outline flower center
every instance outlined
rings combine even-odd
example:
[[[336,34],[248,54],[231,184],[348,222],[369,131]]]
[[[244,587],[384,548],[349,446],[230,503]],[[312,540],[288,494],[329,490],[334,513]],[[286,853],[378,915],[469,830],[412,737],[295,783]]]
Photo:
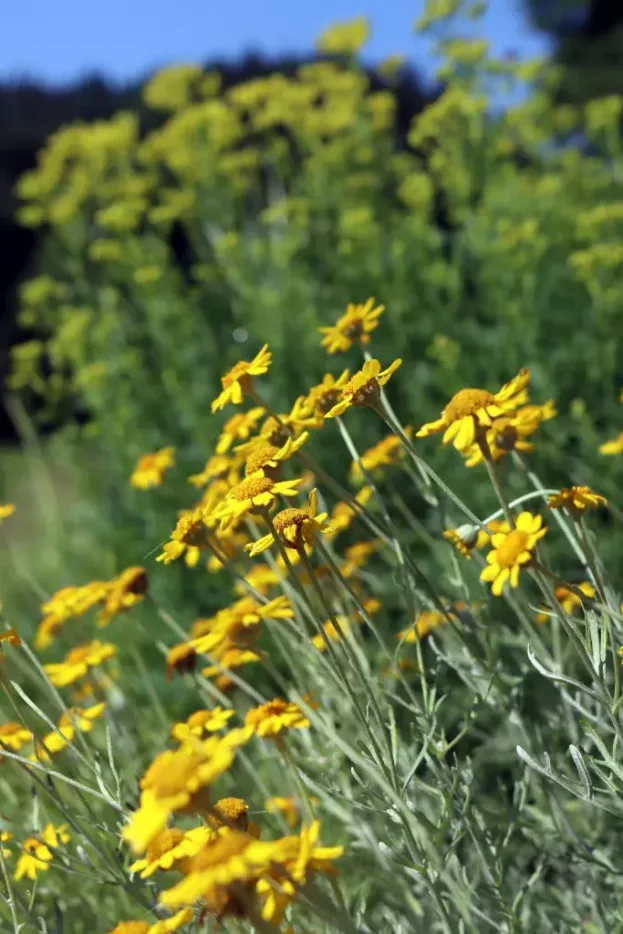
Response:
[[[350,339],[357,339],[363,334],[363,318],[355,317],[344,326],[342,330],[344,335]]]
[[[218,800],[214,806],[214,810],[223,820],[219,822],[218,818],[212,818],[213,822],[218,826],[224,824],[236,824],[243,829],[246,829],[248,807],[246,803],[243,799],[235,797],[228,797]]]
[[[283,446],[291,435],[286,425],[282,424],[275,418],[271,416],[264,422],[261,431],[261,435],[265,438],[267,442],[278,447]]]
[[[274,457],[278,453],[279,449],[270,443],[259,447],[249,455],[246,462],[245,471],[247,477],[266,466]]]
[[[279,532],[283,533],[287,529],[292,526],[300,527],[310,518],[308,513],[301,509],[293,507],[289,507],[276,514],[273,521],[275,529]]]
[[[443,414],[446,420],[450,422],[454,422],[466,417],[475,415],[478,411],[496,402],[493,394],[485,390],[470,388],[464,388],[454,395],[444,410]]]
[[[372,399],[378,395],[379,391],[379,386],[376,377],[372,377],[361,383],[357,380],[352,380],[343,388],[343,396],[350,396],[353,404],[362,406],[369,405]]]
[[[316,409],[324,415],[339,401],[340,395],[340,391],[336,389],[328,389],[317,396],[315,401]]]
[[[529,538],[529,533],[516,529],[508,533],[504,541],[496,550],[496,557],[498,565],[503,568],[507,568],[515,564],[520,554],[527,549]]]
[[[177,828],[168,828],[161,833],[147,846],[147,856],[149,860],[156,860],[179,844],[184,836],[184,832]]]
[[[273,487],[273,481],[266,477],[250,477],[244,480],[230,491],[230,496],[241,503],[251,499],[263,493],[271,491]]]

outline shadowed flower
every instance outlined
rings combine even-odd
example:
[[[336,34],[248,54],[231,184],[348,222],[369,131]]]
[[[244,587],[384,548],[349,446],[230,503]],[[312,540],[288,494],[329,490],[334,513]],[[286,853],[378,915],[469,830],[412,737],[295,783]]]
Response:
[[[298,550],[305,545],[312,545],[318,532],[327,532],[328,528],[325,522],[327,513],[317,513],[318,502],[316,489],[309,493],[307,510],[294,507],[285,509],[277,513],[273,520],[273,526],[283,544],[288,548]],[[245,549],[253,556],[258,554],[270,547],[275,542],[272,532],[253,543],[246,545]]]
[[[309,437],[308,432],[304,432],[295,440],[290,436],[280,449],[268,443],[258,444],[248,455],[245,466],[245,473],[246,477],[260,475],[277,479],[278,471],[282,462],[288,459],[302,447]]]
[[[315,385],[309,390],[305,399],[305,404],[310,413],[318,418],[318,428],[323,424],[325,414],[340,400],[342,389],[350,377],[350,371],[346,368],[337,379],[331,374],[326,374],[320,384]]]
[[[174,465],[174,448],[170,446],[161,449],[154,453],[149,453],[141,456],[130,478],[130,483],[133,487],[144,490],[160,485],[166,472]]]
[[[243,413],[237,413],[228,420],[223,427],[216,446],[216,455],[222,455],[226,454],[235,442],[247,440],[255,430],[261,418],[264,416],[265,412],[262,407],[255,407]]]
[[[375,445],[364,452],[360,457],[359,461],[353,461],[350,472],[352,481],[359,483],[364,479],[364,472],[381,472],[384,468],[398,463],[404,459],[406,453],[403,443],[395,434],[389,434]],[[411,438],[412,428],[408,425],[405,429],[406,437]]]
[[[500,596],[507,581],[514,587],[518,586],[520,570],[528,565],[532,561],[537,542],[546,534],[547,529],[542,526],[542,516],[523,511],[516,520],[516,528],[508,532],[501,532],[493,535],[491,541],[493,548],[487,556],[488,566],[481,571],[480,579],[492,584],[493,595]]]
[[[341,399],[335,406],[326,413],[326,418],[341,416],[350,406],[365,406],[377,409],[380,404],[380,388],[386,384],[396,370],[400,367],[402,360],[397,358],[386,370],[381,370],[381,366],[378,360],[373,359],[366,362],[361,370],[354,374],[352,378],[345,384],[341,391]]]
[[[558,494],[552,494],[548,497],[547,504],[547,509],[554,509],[565,508],[574,515],[580,515],[590,508],[597,508],[602,505],[608,506],[608,500],[601,495],[593,492],[588,486],[571,486],[573,487],[562,489]]]
[[[185,832],[177,828],[166,828],[151,841],[147,848],[145,857],[134,862],[130,867],[130,872],[139,873],[141,878],[148,878],[159,870],[167,871],[174,867],[175,863],[183,859],[193,856],[214,836],[214,832],[211,828],[202,826]]]
[[[22,643],[22,641],[16,630],[12,627],[7,628],[9,629],[0,632],[0,643],[5,642],[11,646],[20,646]]]
[[[397,638],[406,643],[415,643],[426,636],[434,629],[440,625],[447,623],[447,616],[438,610],[423,610],[418,616],[415,624],[401,631],[397,634]]]
[[[254,376],[262,375],[268,371],[272,360],[272,355],[265,344],[252,361],[239,361],[221,379],[223,389],[216,399],[212,402],[211,409],[213,413],[223,408],[230,403],[239,405],[252,389]]]
[[[194,550],[198,550],[205,546],[207,539],[207,528],[205,516],[205,510],[203,505],[190,510],[184,510],[180,515],[175,528],[170,537],[170,541],[164,544],[162,553],[155,560],[166,565],[177,559],[186,552],[190,552],[194,554]]]
[[[457,450],[465,452],[481,437],[486,437],[486,429],[491,427],[495,419],[515,411],[517,407],[527,401],[527,386],[530,379],[530,370],[522,369],[512,380],[507,383],[496,393],[481,389],[465,388],[455,394],[437,420],[422,426],[416,433],[416,437],[425,437],[444,430],[443,445],[453,443]]]
[[[108,624],[113,617],[129,609],[143,600],[148,588],[148,578],[145,568],[138,566],[128,568],[110,582],[110,588],[106,595],[103,608],[97,615],[97,625],[102,627]]]
[[[594,587],[590,582],[586,581],[575,585],[577,590],[580,590],[586,599],[584,599],[577,593],[565,586],[560,585],[555,588],[555,597],[567,615],[571,615],[576,611],[582,609],[587,605],[595,598],[596,592]],[[536,621],[540,624],[548,622],[551,612],[548,607],[543,607],[541,612],[536,615]]]

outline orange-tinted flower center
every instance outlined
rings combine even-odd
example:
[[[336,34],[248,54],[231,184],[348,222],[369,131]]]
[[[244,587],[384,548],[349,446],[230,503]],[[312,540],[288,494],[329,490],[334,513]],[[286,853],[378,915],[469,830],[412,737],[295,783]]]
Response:
[[[306,520],[309,520],[309,514],[304,510],[294,507],[289,507],[276,514],[273,521],[276,530],[282,533],[290,527],[293,526],[299,527],[303,525]]]
[[[474,415],[480,410],[496,402],[493,394],[485,390],[470,388],[464,388],[454,395],[444,410],[444,416],[447,421],[452,422],[457,421],[465,417]]]
[[[222,377],[222,383],[224,388],[227,388],[235,382],[240,380],[247,375],[247,370],[249,365],[247,361],[238,361],[229,372]]]
[[[285,425],[271,415],[264,423],[261,430],[261,435],[271,444],[278,447],[283,446],[291,435],[291,433]]]
[[[245,830],[248,822],[247,819],[248,805],[243,799],[235,797],[229,797],[218,800],[214,806],[214,810],[219,817],[211,817],[211,821],[215,826],[230,825],[234,824],[240,829]]]
[[[272,480],[266,477],[250,477],[244,480],[230,491],[230,496],[234,499],[240,502],[244,502],[253,498],[263,493],[271,491],[274,485]]]
[[[496,557],[498,565],[503,568],[508,568],[515,564],[520,554],[527,549],[529,538],[529,533],[516,529],[508,533],[504,541],[496,550]]]

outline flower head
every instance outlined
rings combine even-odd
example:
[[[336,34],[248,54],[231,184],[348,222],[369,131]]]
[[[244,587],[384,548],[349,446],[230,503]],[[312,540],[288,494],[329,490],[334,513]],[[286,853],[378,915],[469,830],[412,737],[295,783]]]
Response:
[[[219,731],[225,728],[229,720],[235,713],[233,709],[226,709],[220,706],[209,709],[196,710],[184,723],[175,723],[171,729],[171,733],[174,739],[181,743],[185,742],[191,737],[203,738],[206,734]]]
[[[496,393],[481,389],[466,388],[461,390],[454,395],[437,420],[422,426],[416,433],[416,437],[425,437],[444,430],[443,444],[453,443],[456,449],[465,453],[493,423],[494,419],[498,418],[514,411],[527,400],[527,386],[530,379],[530,370],[523,369]]]
[[[623,431],[614,439],[606,442],[599,447],[599,453],[605,455],[614,455],[623,453]]]
[[[586,605],[590,605],[596,594],[595,588],[590,582],[586,581],[575,585],[575,591],[563,585],[560,585],[555,588],[555,597],[567,615],[571,615],[578,610],[583,609]],[[547,612],[548,608],[544,607],[543,610],[536,615],[536,621],[541,624],[547,622],[550,617],[550,612]],[[576,591],[578,590],[583,594],[582,598]]]
[[[14,752],[18,752],[21,748],[33,739],[33,733],[20,723],[13,721],[0,723],[0,751],[4,747]]]
[[[22,643],[22,641],[16,630],[12,627],[7,628],[9,629],[0,632],[0,643],[5,642],[11,646],[20,646]]]
[[[154,453],[149,453],[141,456],[130,478],[130,482],[133,487],[144,490],[160,485],[166,472],[174,465],[174,448],[169,446],[161,449]]]
[[[326,532],[328,528],[325,522],[327,514],[323,513],[317,514],[318,502],[316,490],[312,490],[309,495],[307,509],[293,507],[282,510],[274,516],[273,525],[280,539],[287,548],[298,550],[306,545],[312,545],[318,532]],[[270,547],[275,542],[272,532],[244,548],[253,556],[258,554]]]
[[[221,431],[216,447],[216,455],[222,455],[226,454],[235,442],[247,440],[255,430],[260,420],[265,415],[265,410],[261,407],[255,407],[245,412],[237,413],[228,419]]]
[[[506,532],[500,532],[493,535],[491,541],[493,548],[487,556],[488,566],[481,572],[480,579],[492,583],[493,595],[500,596],[506,582],[510,580],[511,587],[518,587],[520,570],[531,562],[537,542],[546,534],[547,529],[542,526],[542,516],[523,511],[516,520],[516,528]]]
[[[390,434],[364,452],[358,461],[353,461],[351,468],[351,476],[354,481],[360,483],[364,477],[364,472],[376,473],[381,471],[385,468],[398,463],[404,458],[406,453],[402,442],[396,435]],[[410,438],[413,430],[408,426],[405,430],[405,434]]]
[[[97,617],[97,626],[106,626],[113,617],[129,609],[143,600],[148,588],[148,578],[146,569],[137,565],[128,568],[110,582],[110,587],[106,595],[103,607]]]
[[[156,557],[156,561],[168,564],[192,549],[200,549],[205,546],[207,538],[207,528],[205,510],[202,505],[189,510],[185,510],[180,514],[175,528],[171,534],[170,539],[163,547],[162,553]]]
[[[101,665],[105,661],[113,657],[116,653],[116,647],[110,643],[103,643],[94,639],[92,642],[78,646],[70,650],[65,659],[62,663],[48,664],[43,666],[46,673],[52,684],[57,687],[64,687],[84,677],[91,668]]]
[[[301,480],[275,481],[265,476],[254,476],[246,478],[230,490],[224,502],[214,513],[214,517],[221,520],[221,528],[226,528],[246,514],[260,508],[265,509],[273,504],[279,495],[288,497],[296,495]]]
[[[373,359],[367,361],[361,370],[356,373],[342,388],[340,401],[327,412],[325,418],[340,417],[351,405],[377,408],[380,402],[380,388],[386,384],[402,363],[402,359],[396,359],[386,370],[381,370],[381,366],[378,360]]]
[[[593,492],[588,486],[571,486],[573,487],[562,489],[559,493],[549,495],[547,502],[547,509],[554,509],[565,508],[574,515],[580,515],[590,508],[597,508],[601,505],[608,505],[607,499],[601,495]]]
[[[245,473],[246,477],[260,475],[277,479],[279,468],[282,462],[288,459],[299,450],[309,437],[308,432],[303,432],[295,441],[292,437],[288,437],[283,446],[279,448],[269,443],[259,443],[247,456],[245,467]]]
[[[447,616],[439,610],[423,610],[418,616],[414,625],[399,632],[397,638],[407,643],[416,643],[430,633],[435,628],[447,622]]]
[[[331,374],[326,374],[320,383],[312,387],[305,398],[305,404],[310,413],[317,418],[319,428],[322,424],[326,414],[339,400],[341,396],[341,391],[348,381],[350,376],[350,371],[346,368],[337,379]]]
[[[443,532],[443,537],[447,540],[465,557],[469,559],[473,549],[479,550],[489,543],[492,534],[500,532],[507,532],[511,530],[506,520],[492,520],[486,525],[486,530],[474,525],[467,524],[454,529],[448,529]]]
[[[30,880],[34,880],[39,872],[48,870],[50,863],[53,859],[54,851],[62,844],[69,842],[70,838],[65,825],[57,827],[50,823],[44,828],[39,838],[32,836],[27,838],[22,845],[22,852],[17,863],[14,878],[18,881],[25,876]]]
[[[248,711],[245,718],[245,725],[252,727],[254,732],[260,737],[275,737],[281,734],[284,730],[294,728],[298,729],[310,727],[310,722],[301,709],[296,703],[287,701],[280,698],[276,698]]]
[[[541,423],[556,416],[557,412],[552,399],[543,405],[527,405],[520,408],[513,414],[502,416],[495,419],[486,433],[486,440],[493,460],[497,461],[512,451],[528,452],[532,450],[533,444],[527,439],[537,431]],[[466,467],[472,467],[482,462],[483,456],[481,447],[475,442],[464,454]]]
[[[216,399],[212,403],[212,412],[218,411],[230,403],[239,405],[252,389],[254,376],[261,375],[267,372],[272,360],[272,355],[265,344],[252,361],[240,361],[221,378],[223,389]]]

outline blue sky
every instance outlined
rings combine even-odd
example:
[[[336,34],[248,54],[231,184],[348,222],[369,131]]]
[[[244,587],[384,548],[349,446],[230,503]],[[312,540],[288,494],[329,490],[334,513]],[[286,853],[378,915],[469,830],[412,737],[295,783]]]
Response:
[[[412,23],[422,10],[424,0],[284,0],[102,0],[1,0],[0,25],[2,52],[0,59],[0,80],[28,77],[55,83],[67,83],[98,70],[116,81],[130,81],[161,65],[182,61],[207,61],[213,58],[235,58],[247,51],[277,53],[309,51],[317,34],[334,21],[364,14],[372,20],[373,34],[365,57],[373,61],[396,52],[406,54],[425,74],[433,69],[429,43],[412,33]],[[545,38],[531,30],[522,12],[521,0],[491,0],[484,24],[485,33],[497,52],[513,50],[523,57],[539,54],[547,49]]]

